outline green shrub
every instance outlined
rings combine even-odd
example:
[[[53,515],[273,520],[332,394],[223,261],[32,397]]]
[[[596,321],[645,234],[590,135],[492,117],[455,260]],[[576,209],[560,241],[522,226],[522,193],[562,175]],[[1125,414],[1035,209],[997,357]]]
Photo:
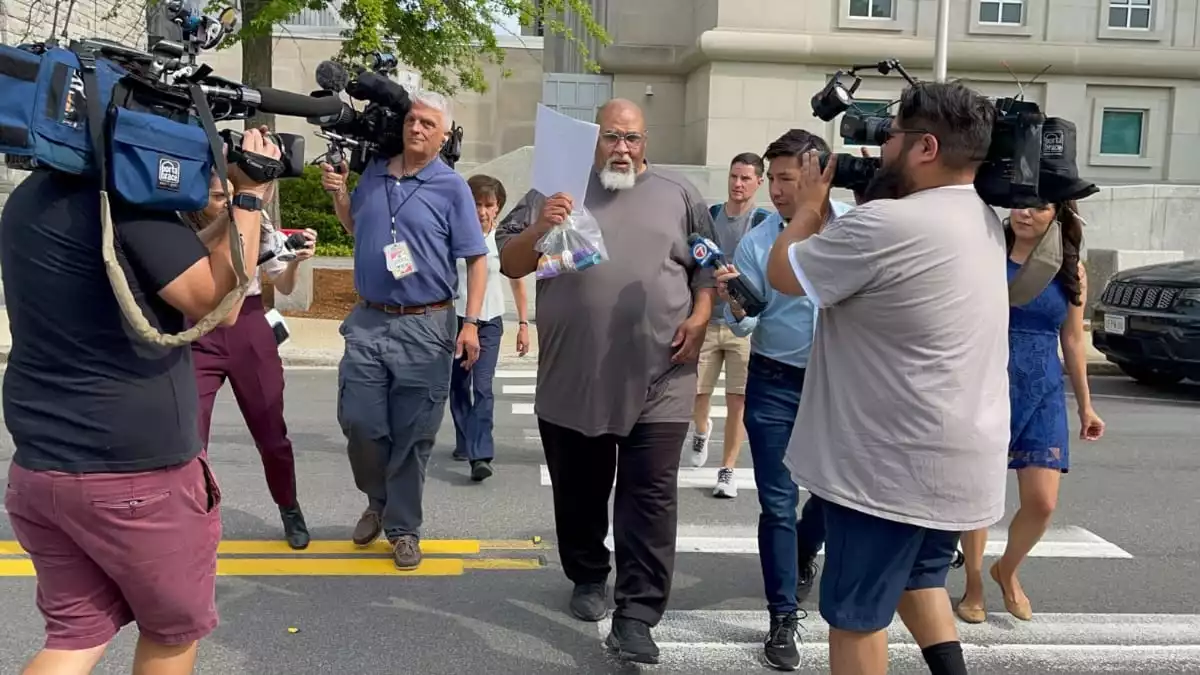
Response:
[[[330,195],[321,188],[321,168],[316,166],[307,166],[302,177],[279,181],[279,208],[282,228],[291,229],[313,228],[318,234],[318,255],[343,256],[353,255],[353,237],[345,232],[334,212]],[[348,184],[351,190],[357,183],[359,176],[352,173],[348,178]]]

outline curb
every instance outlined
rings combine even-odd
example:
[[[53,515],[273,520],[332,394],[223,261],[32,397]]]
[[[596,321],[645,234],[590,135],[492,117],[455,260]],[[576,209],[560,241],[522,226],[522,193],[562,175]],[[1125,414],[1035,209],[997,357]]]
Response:
[[[334,368],[339,365],[342,355],[342,351],[322,350],[294,350],[285,348],[280,351],[284,367],[296,369],[309,368]],[[536,370],[538,363],[538,353],[531,353],[523,357],[512,355],[501,356],[497,367],[524,370]],[[1107,376],[1122,375],[1121,371],[1116,364],[1108,361],[1089,361],[1087,365],[1088,376]],[[8,347],[2,347],[0,351],[0,365],[8,361]]]

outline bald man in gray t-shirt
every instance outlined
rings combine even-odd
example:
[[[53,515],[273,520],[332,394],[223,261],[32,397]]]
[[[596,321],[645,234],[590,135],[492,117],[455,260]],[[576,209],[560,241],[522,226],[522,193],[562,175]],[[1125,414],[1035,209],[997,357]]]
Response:
[[[696,265],[686,239],[694,232],[712,238],[712,221],[701,193],[683,177],[645,163],[646,134],[641,111],[629,101],[615,100],[602,107],[594,171],[586,195],[574,197],[574,206],[585,206],[599,224],[609,259],[584,270],[537,281],[537,323],[540,351],[535,409],[553,490],[558,547],[565,574],[575,585],[569,609],[579,619],[599,622],[605,615],[610,560],[605,541],[609,529],[608,500],[617,479],[613,512],[616,561],[615,614],[607,646],[620,657],[644,663],[657,663],[658,649],[649,632],[666,610],[675,556],[678,467],[697,388],[697,360],[715,297],[712,271]],[[569,198],[529,192],[521,200],[496,231],[504,275],[522,278],[537,268],[536,241],[570,212]]]

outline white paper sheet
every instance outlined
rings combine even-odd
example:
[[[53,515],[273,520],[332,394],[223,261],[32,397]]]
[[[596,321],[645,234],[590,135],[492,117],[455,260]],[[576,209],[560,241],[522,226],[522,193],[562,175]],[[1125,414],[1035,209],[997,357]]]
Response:
[[[569,117],[540,104],[537,109],[535,128],[535,141],[531,187],[547,197],[560,192],[569,195],[576,204],[582,204],[590,179],[599,132],[598,125]]]

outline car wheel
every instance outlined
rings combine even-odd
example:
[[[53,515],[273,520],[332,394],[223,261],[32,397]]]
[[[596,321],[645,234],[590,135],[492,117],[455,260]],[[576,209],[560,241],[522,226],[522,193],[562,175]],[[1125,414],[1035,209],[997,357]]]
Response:
[[[1150,386],[1166,386],[1176,384],[1182,381],[1186,377],[1183,373],[1172,371],[1167,371],[1129,364],[1118,364],[1121,370],[1139,383]]]

